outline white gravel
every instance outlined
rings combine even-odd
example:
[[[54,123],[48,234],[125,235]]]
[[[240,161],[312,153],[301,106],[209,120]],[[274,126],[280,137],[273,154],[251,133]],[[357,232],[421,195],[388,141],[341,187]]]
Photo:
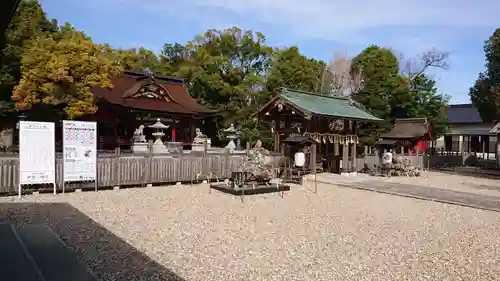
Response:
[[[7,216],[19,222],[46,222],[59,232],[70,247],[74,248],[101,280],[166,280],[167,268],[186,280],[281,280],[500,280],[500,217],[498,213],[382,194],[319,184],[317,195],[304,186],[296,186],[282,198],[275,194],[247,196],[242,204],[239,198],[214,191],[209,195],[207,185],[184,187],[177,186],[67,194],[54,196],[50,194],[24,197],[21,202],[68,203],[108,230],[99,229],[84,217],[60,204],[47,207],[45,214],[33,214],[42,204],[28,205],[1,204],[19,201],[15,197],[0,198],[0,220]],[[112,240],[112,235],[106,231],[112,232],[159,264],[149,261],[124,244]]]

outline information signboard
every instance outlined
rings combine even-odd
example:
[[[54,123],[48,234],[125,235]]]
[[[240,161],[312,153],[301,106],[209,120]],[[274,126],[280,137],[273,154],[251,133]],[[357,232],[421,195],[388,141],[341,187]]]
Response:
[[[55,127],[54,123],[47,122],[19,121],[19,153],[20,185],[31,184],[42,184],[51,183],[55,185]],[[19,191],[21,193],[21,187]]]
[[[74,121],[64,120],[63,123],[63,178],[65,182],[84,181],[95,181],[97,177],[96,167],[97,159],[97,122]]]

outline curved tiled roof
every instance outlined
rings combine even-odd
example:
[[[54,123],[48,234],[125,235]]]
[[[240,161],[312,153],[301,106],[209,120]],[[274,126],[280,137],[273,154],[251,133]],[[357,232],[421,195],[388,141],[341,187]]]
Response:
[[[430,138],[429,125],[426,118],[407,118],[405,119],[396,119],[392,130],[385,134],[381,136],[381,138],[388,139],[406,139],[421,138],[426,136]]]
[[[288,103],[301,112],[316,115],[322,116],[339,117],[356,120],[377,121],[381,121],[381,119],[360,108],[358,104],[347,98],[327,96],[298,90],[293,90],[284,88],[281,93],[267,104],[260,108],[259,111],[253,114],[254,115],[266,110],[270,106],[279,99]]]
[[[484,122],[476,108],[471,104],[457,104],[453,105],[448,105],[448,122],[452,124],[469,124],[482,123]]]
[[[103,88],[94,88],[94,94],[99,98],[103,99],[110,103],[137,109],[179,114],[198,115],[198,114],[211,113],[212,111],[202,106],[193,98],[189,94],[182,79],[175,78],[151,76],[147,74],[132,72],[126,72],[123,74],[112,78],[113,88],[109,89]],[[132,97],[134,93],[143,86],[152,83],[156,84],[165,90],[169,100],[141,97]]]

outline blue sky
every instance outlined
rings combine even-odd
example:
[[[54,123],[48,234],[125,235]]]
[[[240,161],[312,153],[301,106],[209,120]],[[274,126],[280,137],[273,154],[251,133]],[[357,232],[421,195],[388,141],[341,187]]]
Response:
[[[297,45],[304,55],[328,61],[337,51],[353,56],[372,43],[391,48],[407,57],[415,56],[434,47],[450,53],[448,70],[435,70],[431,73],[437,82],[440,91],[451,96],[453,103],[465,103],[469,101],[468,90],[484,67],[483,43],[496,28],[500,28],[500,2],[493,0],[468,1],[464,0],[360,0],[356,1],[322,0],[143,0],[39,0],[49,17],[56,18],[60,23],[69,22],[92,37],[97,44],[106,42],[116,47],[128,48],[143,46],[159,52],[164,43],[178,42],[184,43],[208,29],[215,28],[220,29],[235,26],[264,33],[270,45],[277,46]]]

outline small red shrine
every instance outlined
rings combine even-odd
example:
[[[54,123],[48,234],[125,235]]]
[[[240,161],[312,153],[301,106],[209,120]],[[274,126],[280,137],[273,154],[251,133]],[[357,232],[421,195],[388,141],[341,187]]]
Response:
[[[186,145],[191,145],[194,135],[196,121],[210,116],[214,112],[198,104],[196,100],[190,96],[183,79],[157,76],[150,74],[127,71],[121,75],[112,78],[113,88],[109,89],[103,88],[95,88],[94,93],[97,99],[98,112],[94,115],[87,118],[98,122],[98,135],[100,139],[99,147],[104,148],[110,148],[119,146],[128,146],[135,129],[140,125],[146,125],[145,134],[147,138],[151,138],[147,126],[156,122],[158,118],[166,125],[170,126],[163,141],[180,142]]]
[[[391,131],[381,136],[381,140],[376,144],[379,146],[389,148],[404,147],[405,151],[412,152],[419,152],[423,153],[427,152],[429,142],[432,141],[432,136],[430,132],[430,124],[426,118],[407,118],[403,119],[395,119],[394,126]]]

